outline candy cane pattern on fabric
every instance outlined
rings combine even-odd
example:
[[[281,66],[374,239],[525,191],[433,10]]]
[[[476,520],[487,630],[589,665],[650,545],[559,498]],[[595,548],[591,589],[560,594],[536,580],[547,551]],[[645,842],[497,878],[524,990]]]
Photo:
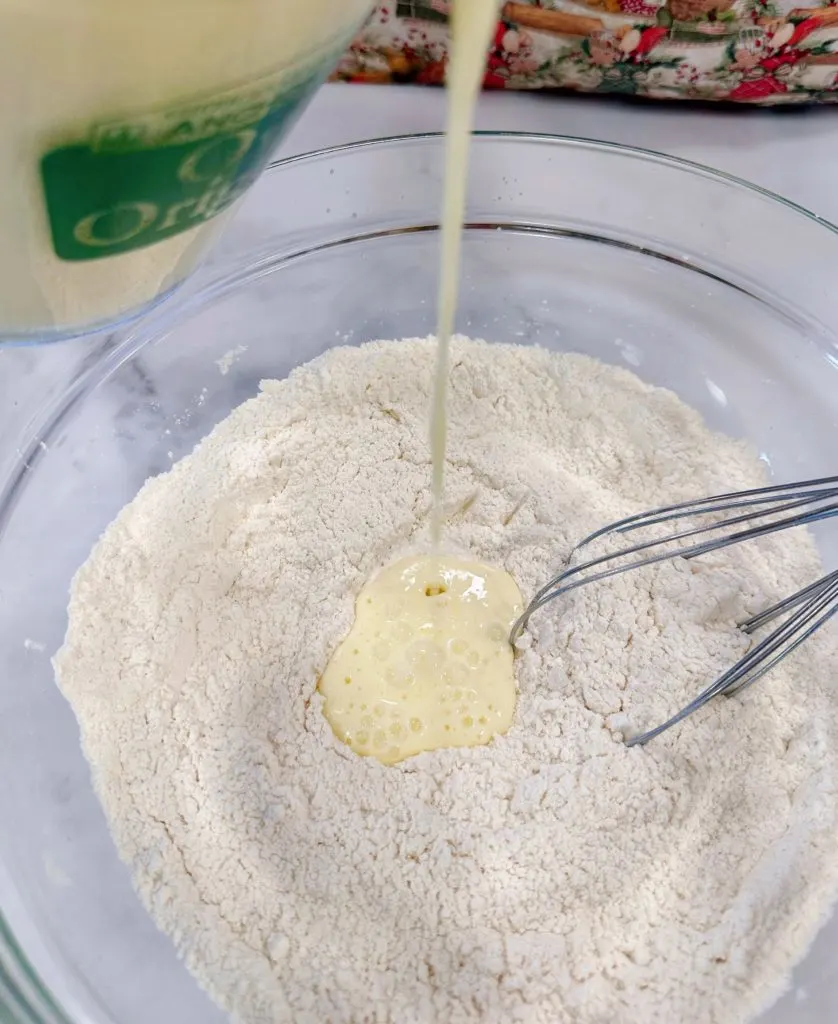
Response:
[[[799,7],[788,0],[520,0],[504,4],[488,55],[484,86],[497,89],[567,89],[670,99],[684,98],[761,104],[831,102],[838,100],[838,3]],[[334,79],[361,82],[410,82],[440,85],[445,79],[448,39],[447,22],[453,0],[387,0],[381,3],[335,71]]]

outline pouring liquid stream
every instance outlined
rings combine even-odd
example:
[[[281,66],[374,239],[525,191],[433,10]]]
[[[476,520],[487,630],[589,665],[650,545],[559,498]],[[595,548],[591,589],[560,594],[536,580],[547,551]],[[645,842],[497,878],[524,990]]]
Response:
[[[438,302],[437,359],[431,409],[430,441],[432,461],[431,552],[387,566],[371,579],[358,596],[354,626],[331,658],[318,686],[324,698],[323,711],[337,737],[356,752],[391,765],[417,753],[453,746],[463,747],[486,744],[511,726],[517,697],[512,648],[508,642],[509,631],[524,605],[517,584],[504,570],[443,552],[442,540],[450,351],[459,287],[462,233],[465,215],[470,139],[475,105],[482,84],[487,50],[498,17],[499,0],[454,0],[451,24],[451,57],[447,76],[448,106]]]
[[[435,549],[440,546],[442,532],[444,492],[444,470],[447,439],[447,405],[451,339],[459,290],[462,235],[465,216],[470,140],[475,108],[484,75],[486,55],[499,12],[500,0],[455,0],[451,17],[451,46],[446,85],[448,97],[445,154],[445,181],[441,229],[441,247],[437,323],[437,360],[431,410],[432,502],[431,538]]]

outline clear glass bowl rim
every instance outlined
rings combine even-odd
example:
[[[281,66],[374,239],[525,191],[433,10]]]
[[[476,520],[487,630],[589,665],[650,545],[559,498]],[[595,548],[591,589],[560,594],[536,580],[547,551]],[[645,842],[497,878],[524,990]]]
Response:
[[[192,277],[163,301],[116,331],[122,338],[105,356],[67,382],[67,388],[32,414],[23,430],[24,445],[18,447],[17,467],[28,461],[29,443],[48,424],[53,424],[63,410],[73,405],[73,397],[84,391],[93,378],[101,379],[109,375],[146,343],[162,308],[179,318],[220,290],[235,286],[237,278],[253,269],[242,266],[220,273],[210,265],[199,266]],[[773,203],[838,237],[838,226],[797,203],[746,179],[692,160],[641,147],[587,138],[545,133],[481,130],[472,133],[474,139],[513,144],[527,143],[562,149],[574,149],[650,163],[729,187]],[[85,1024],[71,1018],[57,1002],[28,959],[0,907],[0,1013],[3,1024]],[[445,138],[443,131],[399,134],[325,147],[271,161],[264,175],[365,151],[422,144],[439,145]],[[21,477],[14,464],[0,481],[0,540],[7,520],[13,511]],[[301,254],[297,247],[282,249],[278,238],[279,260],[274,267]],[[91,330],[86,337],[98,336],[106,332]]]
[[[474,139],[541,144],[562,148],[587,150],[605,155],[612,153],[628,158],[664,166],[735,187],[774,202],[838,235],[838,225],[780,194],[741,177],[696,161],[647,148],[577,136],[543,133],[485,130],[476,130],[471,133]],[[263,173],[268,174],[277,169],[330,157],[346,155],[355,151],[413,144],[417,142],[438,142],[445,139],[445,133],[437,131],[399,134],[325,147],[272,161]]]

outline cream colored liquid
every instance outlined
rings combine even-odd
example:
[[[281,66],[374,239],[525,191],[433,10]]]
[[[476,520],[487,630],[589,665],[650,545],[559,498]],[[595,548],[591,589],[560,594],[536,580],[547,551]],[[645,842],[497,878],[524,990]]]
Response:
[[[434,553],[402,561],[383,569],[359,594],[353,628],[332,658],[320,682],[325,715],[337,736],[357,752],[391,764],[418,753],[446,747],[483,745],[511,727],[516,703],[516,687],[509,633],[524,604],[516,583],[506,571],[442,554],[439,549],[442,534],[450,345],[457,301],[471,131],[474,109],[482,82],[487,49],[498,14],[499,0],[454,0],[451,27],[451,55],[448,72],[448,108],[438,316],[438,349],[431,415],[432,489],[433,504],[431,529]]]
[[[487,50],[498,16],[499,0],[454,0],[451,21],[451,50],[447,75],[448,109],[446,132],[445,188],[441,229],[441,257],[438,302],[438,351],[431,420],[432,488],[432,537],[434,544],[439,544],[442,532],[444,487],[444,470],[447,436],[447,399],[450,358],[450,345],[459,288],[462,232],[465,212],[470,142],[475,107],[484,75]]]
[[[167,291],[190,271],[221,225],[219,220],[190,217],[190,203],[176,203],[184,169],[170,167],[159,140],[170,120],[228,118],[231,132],[241,131],[243,144],[253,137],[245,134],[237,117],[279,95],[299,78],[327,68],[372,5],[372,0],[55,0],[0,0],[0,336],[103,322],[140,307]],[[116,126],[145,131],[155,140],[148,150],[164,154],[162,168],[149,172],[141,147],[107,179],[100,200],[89,199],[90,209],[106,214],[112,206],[151,198],[156,215],[145,231],[143,247],[112,252],[98,240],[95,259],[65,259],[56,252],[41,170],[41,159],[59,148],[79,146],[93,167],[109,166],[97,142]],[[74,220],[81,215],[74,203],[87,192],[82,172],[65,180],[64,212]],[[160,233],[168,222],[195,224],[171,237]],[[77,235],[89,219],[84,218],[74,225]],[[207,131],[207,145],[219,136]]]
[[[320,682],[325,715],[337,736],[359,754],[373,756],[385,763],[394,763],[414,754],[446,747],[480,745],[508,729],[513,719],[516,695],[513,671],[513,650],[508,641],[510,628],[522,609],[521,593],[508,573],[471,561],[439,556],[420,556],[390,565],[369,582],[357,598],[355,624],[334,655]]]

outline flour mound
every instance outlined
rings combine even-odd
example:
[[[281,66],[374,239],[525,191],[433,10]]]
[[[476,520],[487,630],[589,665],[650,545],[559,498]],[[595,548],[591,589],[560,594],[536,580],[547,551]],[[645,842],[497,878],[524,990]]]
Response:
[[[317,678],[352,622],[354,597],[376,568],[427,541],[430,511],[427,417],[436,349],[429,338],[333,350],[240,407],[171,472],[150,481],[107,531],[74,583],[66,644],[55,660],[59,682],[79,718],[84,748],[116,842],[146,905],[204,987],[242,1024],[350,1022],[529,1024],[739,1024],[776,998],[812,939],[838,887],[834,666],[836,650],[827,629],[741,698],[721,699],[644,749],[626,749],[620,732],[663,722],[747,647],[734,623],[815,577],[820,567],[809,537],[787,535],[697,561],[626,574],[538,612],[517,660],[519,703],[515,725],[489,746],[424,754],[388,768],[339,744],[322,716]],[[452,547],[511,571],[526,596],[558,569],[576,541],[597,525],[655,505],[763,482],[760,463],[742,444],[713,434],[673,395],[586,357],[456,339],[453,358],[446,538]]]

